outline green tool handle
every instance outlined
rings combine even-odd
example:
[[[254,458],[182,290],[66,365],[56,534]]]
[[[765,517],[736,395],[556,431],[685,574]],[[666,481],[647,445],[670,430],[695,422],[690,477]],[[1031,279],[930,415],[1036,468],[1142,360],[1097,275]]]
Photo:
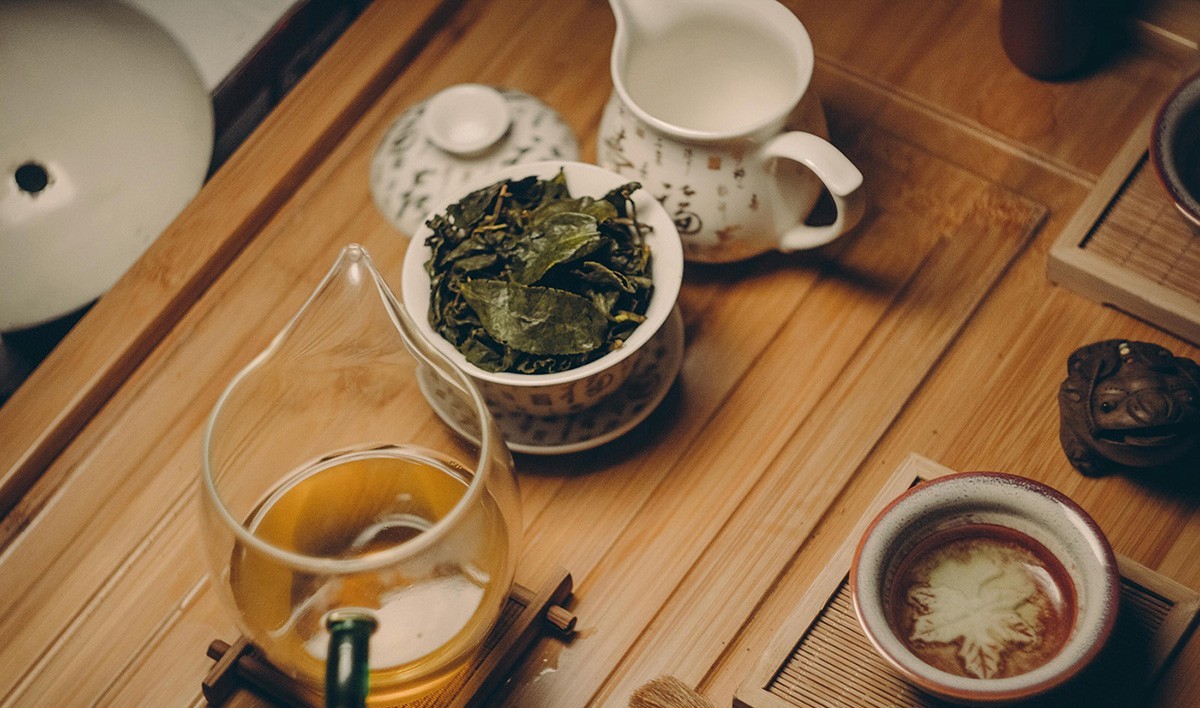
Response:
[[[325,705],[329,708],[363,708],[369,691],[369,638],[377,626],[377,622],[367,610],[344,610],[331,611],[326,620],[326,625],[330,634],[326,664]]]

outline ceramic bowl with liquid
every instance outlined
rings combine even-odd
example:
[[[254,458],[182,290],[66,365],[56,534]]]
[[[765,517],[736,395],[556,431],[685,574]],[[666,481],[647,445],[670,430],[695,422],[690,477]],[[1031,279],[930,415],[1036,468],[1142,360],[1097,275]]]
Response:
[[[860,542],[850,571],[853,602],[859,622],[874,649],[910,683],[927,693],[956,703],[978,705],[1015,702],[1046,693],[1067,682],[1095,658],[1115,625],[1119,596],[1119,574],[1114,554],[1099,527],[1078,505],[1052,488],[1019,476],[986,471],[950,475],[917,485],[889,504],[873,521]]]

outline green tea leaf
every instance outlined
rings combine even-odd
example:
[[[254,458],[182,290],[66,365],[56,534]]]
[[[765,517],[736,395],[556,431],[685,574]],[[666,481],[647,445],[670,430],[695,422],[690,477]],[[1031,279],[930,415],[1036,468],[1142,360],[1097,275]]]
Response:
[[[582,281],[596,285],[603,289],[616,290],[627,293],[634,293],[636,289],[634,283],[626,276],[600,263],[593,261],[584,261],[577,270],[578,276]]]
[[[487,371],[502,371],[505,367],[504,347],[496,347],[494,342],[474,336],[469,336],[458,348],[469,362]]]
[[[586,353],[595,350],[604,343],[608,323],[606,315],[596,309],[588,299],[565,291],[494,280],[473,280],[462,283],[461,290],[464,298],[476,311],[485,330],[494,339],[519,350],[538,355],[565,355]]]
[[[530,285],[537,282],[554,266],[564,262],[579,259],[595,251],[603,242],[595,217],[575,212],[565,212],[551,217],[540,224],[540,230],[521,242],[515,254],[517,260],[513,269],[514,281],[521,284]]]

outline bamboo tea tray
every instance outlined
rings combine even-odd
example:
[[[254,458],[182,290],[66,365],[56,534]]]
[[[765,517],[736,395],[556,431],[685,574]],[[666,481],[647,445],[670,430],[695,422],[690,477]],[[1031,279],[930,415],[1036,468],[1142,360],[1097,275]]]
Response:
[[[855,545],[868,524],[884,505],[912,485],[953,471],[915,453],[897,468],[851,534],[782,626],[750,678],[741,685],[734,698],[734,705],[749,708],[777,708],[829,706],[941,706],[945,704],[917,691],[904,681],[874,651],[859,627],[852,605],[847,577]],[[1055,695],[1055,701],[1046,705],[1129,706],[1142,705],[1152,686],[1194,627],[1200,610],[1200,594],[1118,554],[1122,580],[1121,608],[1117,626],[1104,652],[1070,687],[1070,695]]]
[[[572,593],[572,578],[564,569],[557,569],[535,591],[515,583],[507,604],[478,656],[445,686],[436,693],[420,700],[404,704],[404,708],[451,708],[486,705],[516,663],[536,639],[546,630],[567,638],[574,630],[576,618],[563,607]],[[204,696],[210,705],[225,705],[238,691],[246,690],[273,703],[294,706],[321,704],[321,697],[295,683],[265,661],[260,653],[243,637],[232,645],[218,639],[210,644],[207,654],[216,662],[202,683]]]
[[[1135,131],[1057,239],[1048,257],[1047,272],[1049,279],[1100,303],[1112,305],[1200,346],[1200,233],[1177,210],[1159,182],[1148,154],[1149,139],[1156,112],[1152,112]]]

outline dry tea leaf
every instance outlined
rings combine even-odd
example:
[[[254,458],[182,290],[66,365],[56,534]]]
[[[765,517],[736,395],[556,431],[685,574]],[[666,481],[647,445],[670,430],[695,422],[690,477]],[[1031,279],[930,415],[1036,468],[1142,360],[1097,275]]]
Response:
[[[600,198],[571,196],[562,171],[549,181],[534,177],[499,182],[470,194],[427,222],[433,233],[425,240],[433,252],[425,267],[431,278],[430,322],[436,331],[457,347],[471,363],[485,370],[534,374],[561,371],[580,366],[620,347],[644,318],[653,290],[650,252],[644,237],[649,227],[638,222],[630,195],[641,186],[635,183],[624,184]]]
[[[593,351],[603,344],[608,325],[605,314],[586,298],[566,291],[494,280],[480,280],[465,281],[461,286],[463,296],[478,315],[485,331],[497,341],[525,352],[542,355],[571,355]]]

